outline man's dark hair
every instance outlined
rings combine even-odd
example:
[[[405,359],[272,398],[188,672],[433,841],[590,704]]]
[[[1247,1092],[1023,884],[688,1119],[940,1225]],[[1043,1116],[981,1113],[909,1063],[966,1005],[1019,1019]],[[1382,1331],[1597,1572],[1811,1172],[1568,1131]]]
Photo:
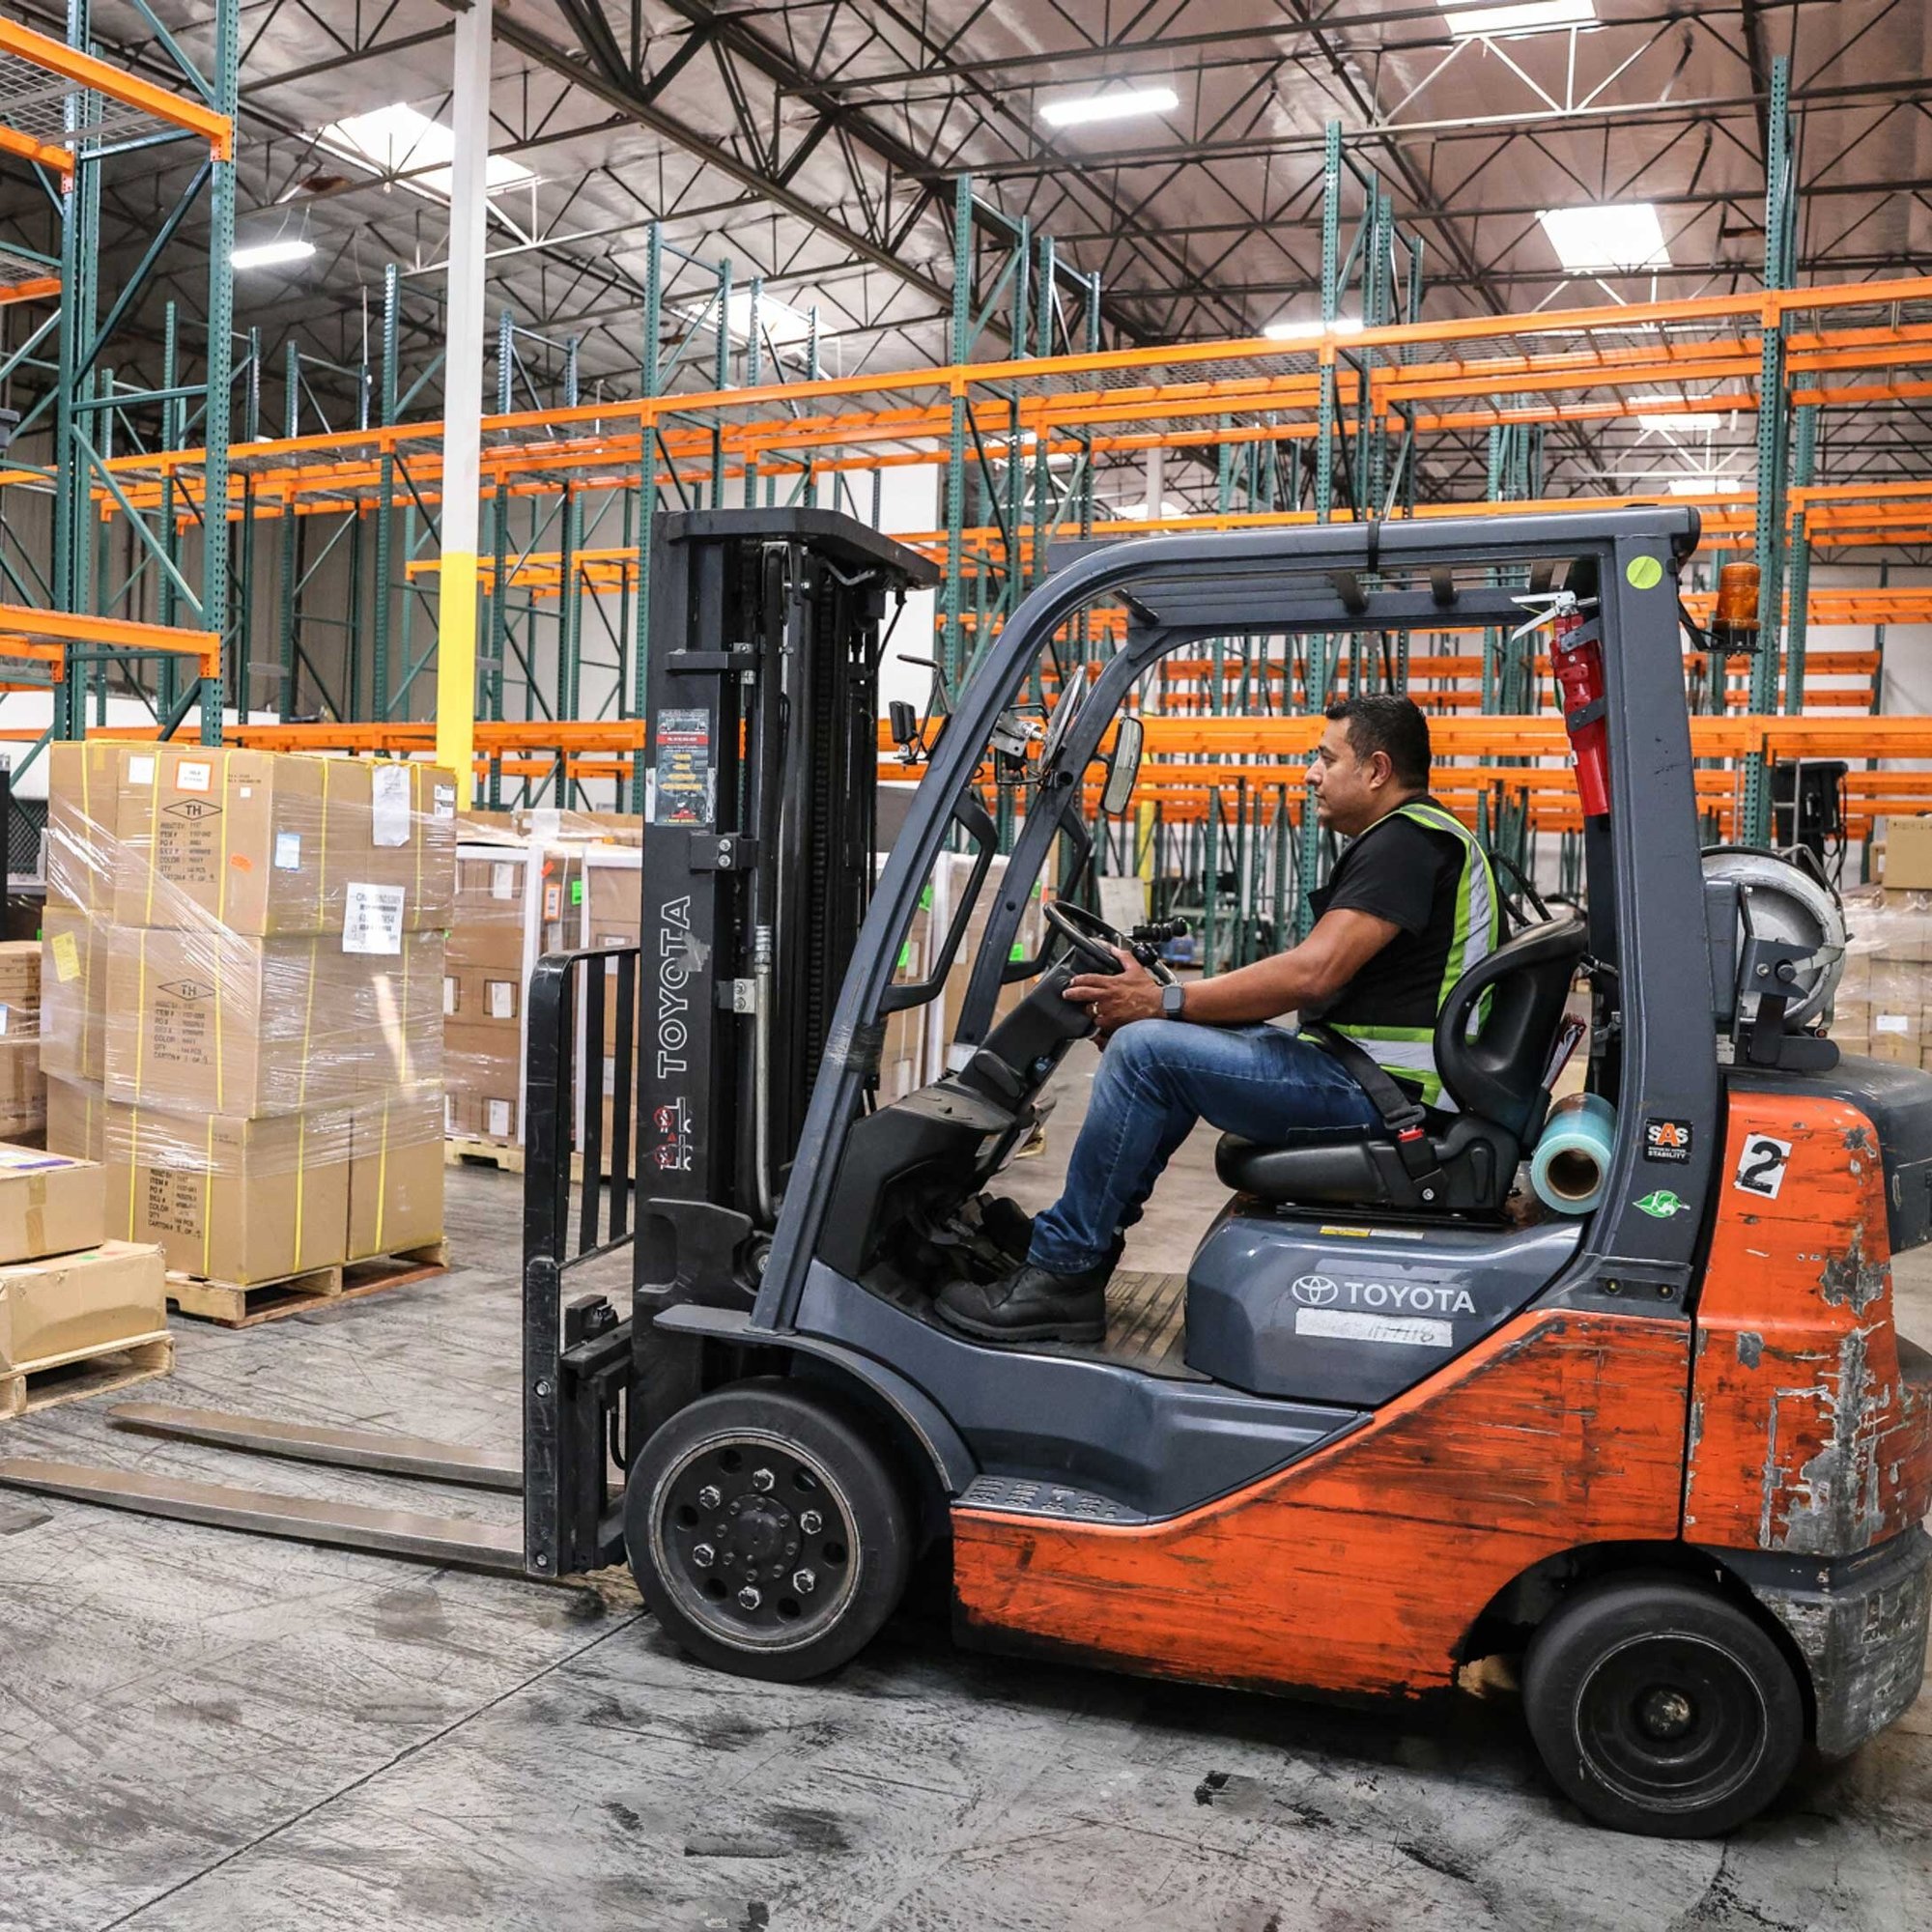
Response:
[[[1330,721],[1347,723],[1350,745],[1360,761],[1380,751],[1388,757],[1395,780],[1408,789],[1427,788],[1432,755],[1427,717],[1409,697],[1392,694],[1360,695],[1329,705],[1324,716]]]

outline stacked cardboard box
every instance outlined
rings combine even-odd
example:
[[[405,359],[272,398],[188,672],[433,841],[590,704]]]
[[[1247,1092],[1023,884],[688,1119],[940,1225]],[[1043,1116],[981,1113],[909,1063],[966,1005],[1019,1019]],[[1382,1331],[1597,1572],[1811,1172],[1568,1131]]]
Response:
[[[1932,1069],[1932,894],[1862,887],[1845,895],[1848,942],[1829,1032],[1842,1051]]]
[[[39,1136],[45,1126],[46,1082],[40,1065],[41,944],[33,941],[0,942],[0,1139],[14,1142]]]
[[[584,890],[581,850],[529,841],[509,831],[494,841],[468,838],[456,854],[454,908],[442,983],[441,1015],[446,1096],[444,1131],[452,1136],[515,1146],[524,1136],[524,1069],[527,1029],[525,997],[537,961],[544,953],[580,945]]]
[[[166,1322],[164,1263],[158,1246],[107,1240],[103,1169],[96,1162],[0,1143],[0,1414],[10,1410],[8,1378],[165,1338]]]
[[[448,774],[432,768],[209,748],[56,746],[49,802],[49,907],[43,979],[65,1002],[60,1022],[49,1008],[50,1132],[58,1149],[102,1156],[117,1233],[162,1243],[174,1268],[240,1285],[425,1244],[441,1236],[440,986],[453,891],[456,792]]]

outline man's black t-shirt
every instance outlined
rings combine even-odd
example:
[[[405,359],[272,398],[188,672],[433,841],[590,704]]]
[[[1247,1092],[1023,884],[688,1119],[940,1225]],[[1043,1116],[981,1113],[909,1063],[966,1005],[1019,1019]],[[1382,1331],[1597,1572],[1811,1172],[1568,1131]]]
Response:
[[[1402,934],[1378,952],[1323,1008],[1308,1009],[1306,1017],[1340,1026],[1431,1028],[1435,1023],[1456,929],[1458,890],[1466,849],[1453,834],[1427,828],[1396,811],[1376,822],[1344,849],[1327,884],[1310,896],[1317,917],[1337,909],[1356,910],[1397,924]],[[1410,803],[1435,804],[1426,796]]]

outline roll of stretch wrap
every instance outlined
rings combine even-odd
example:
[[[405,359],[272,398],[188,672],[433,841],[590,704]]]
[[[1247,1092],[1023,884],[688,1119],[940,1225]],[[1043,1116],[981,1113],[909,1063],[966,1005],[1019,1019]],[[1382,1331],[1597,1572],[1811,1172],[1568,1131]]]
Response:
[[[1598,1094],[1570,1094],[1552,1107],[1531,1160],[1531,1183],[1541,1202],[1561,1214],[1579,1215],[1593,1211],[1601,1201],[1616,1128],[1615,1109]]]

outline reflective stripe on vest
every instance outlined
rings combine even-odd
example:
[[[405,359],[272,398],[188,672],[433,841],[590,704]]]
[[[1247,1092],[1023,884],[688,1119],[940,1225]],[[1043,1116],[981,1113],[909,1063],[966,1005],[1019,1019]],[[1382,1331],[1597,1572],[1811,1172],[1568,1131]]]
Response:
[[[1399,814],[1425,828],[1454,835],[1463,845],[1463,860],[1457,887],[1455,928],[1436,1000],[1438,1016],[1460,979],[1500,943],[1500,904],[1492,869],[1481,844],[1461,821],[1439,807],[1414,803],[1398,808]],[[1420,1081],[1424,1103],[1456,1112],[1455,1102],[1445,1092],[1436,1068],[1434,1047],[1435,1028],[1354,1025],[1333,1029],[1362,1045],[1385,1071]],[[1478,1024],[1487,1011],[1487,994],[1476,1013]]]

